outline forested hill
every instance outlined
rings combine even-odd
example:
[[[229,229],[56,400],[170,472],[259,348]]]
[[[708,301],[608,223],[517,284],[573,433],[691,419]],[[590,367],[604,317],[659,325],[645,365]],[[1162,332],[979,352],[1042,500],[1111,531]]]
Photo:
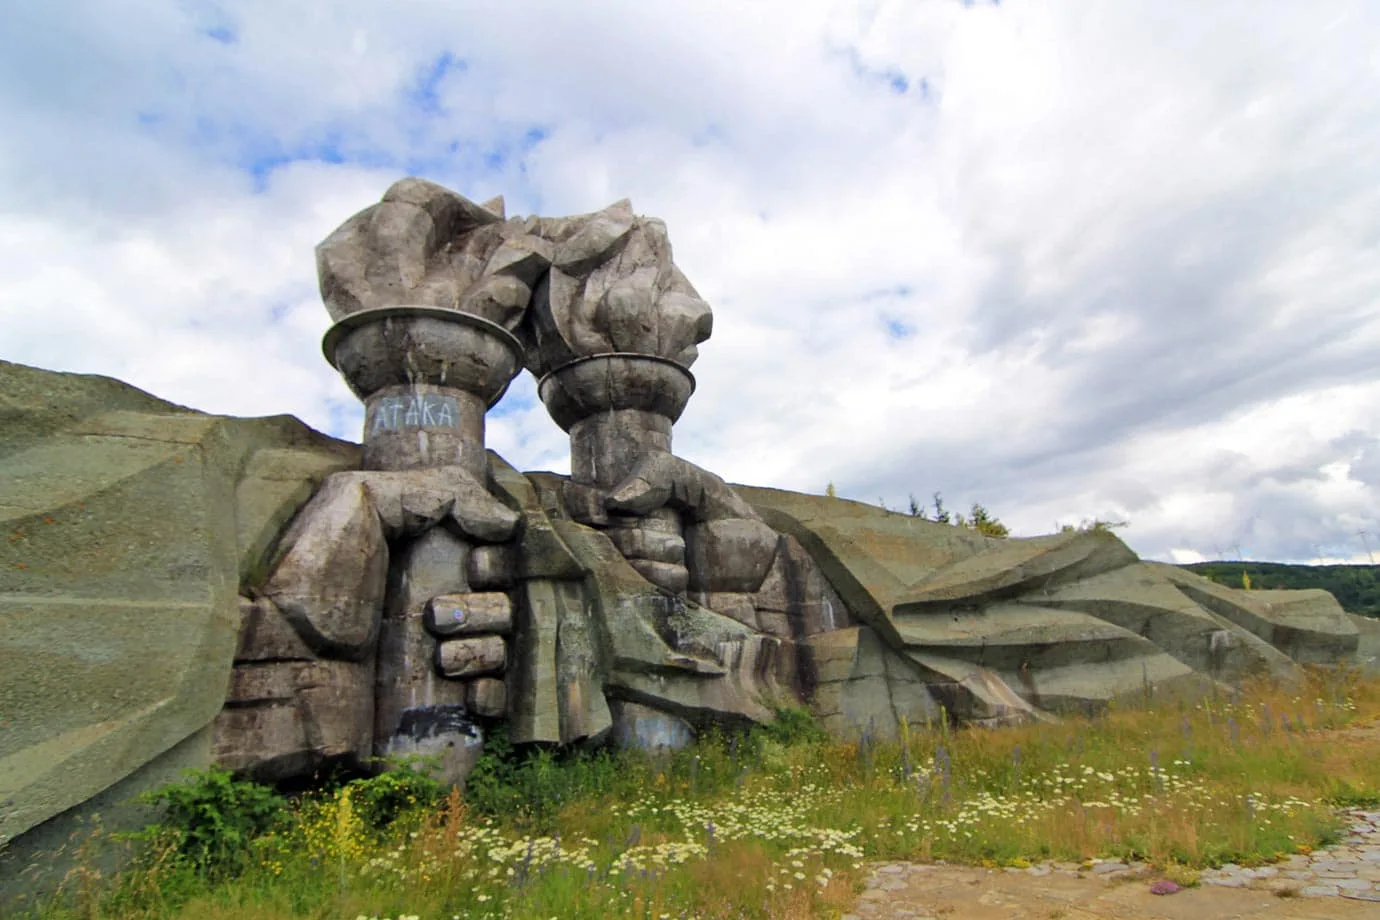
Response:
[[[1250,589],[1291,589],[1318,588],[1329,591],[1347,612],[1380,618],[1380,565],[1305,565],[1253,562],[1215,561],[1182,566],[1187,569],[1224,585],[1236,588],[1243,588],[1243,573],[1248,576]]]

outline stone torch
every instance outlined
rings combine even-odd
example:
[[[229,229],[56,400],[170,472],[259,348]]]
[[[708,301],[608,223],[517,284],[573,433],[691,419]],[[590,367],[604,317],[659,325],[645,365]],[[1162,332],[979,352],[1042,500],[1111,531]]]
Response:
[[[553,242],[552,267],[535,291],[525,330],[533,340],[527,351],[528,364],[540,377],[537,391],[551,416],[570,436],[572,484],[565,495],[572,514],[603,529],[631,565],[651,583],[677,596],[687,593],[725,608],[753,610],[745,597],[760,588],[777,550],[778,536],[721,479],[672,455],[672,428],[695,389],[689,368],[712,329],[712,311],[673,262],[665,225],[658,219],[635,216],[627,200],[592,215],[538,221],[534,231]]]
[[[365,405],[362,475],[381,519],[395,524],[377,653],[374,754],[440,754],[442,776],[461,779],[478,753],[479,739],[471,715],[502,716],[504,709],[505,636],[512,627],[508,595],[487,589],[506,587],[491,549],[474,538],[507,539],[513,528],[476,528],[467,508],[496,504],[486,489],[485,416],[522,365],[523,347],[512,331],[523,320],[535,282],[549,266],[549,243],[526,235],[521,221],[504,221],[501,200],[481,207],[435,184],[408,178],[390,188],[380,203],[351,218],[317,248],[322,295],[335,321],[322,342],[325,355]]]

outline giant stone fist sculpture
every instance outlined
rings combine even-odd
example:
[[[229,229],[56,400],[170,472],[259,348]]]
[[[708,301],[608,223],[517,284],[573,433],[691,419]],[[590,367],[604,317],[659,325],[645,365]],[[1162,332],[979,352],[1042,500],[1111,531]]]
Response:
[[[586,703],[609,688],[601,679],[563,687],[561,727],[548,730],[538,704],[543,634],[560,631],[567,679],[597,657],[595,643],[576,646],[572,602],[546,602],[569,588],[538,589],[511,541],[524,528],[549,525],[514,509],[512,493],[495,488],[484,444],[484,415],[524,364],[539,377],[538,391],[555,421],[571,435],[572,474],[561,492],[562,514],[598,529],[648,583],[684,608],[691,601],[727,614],[717,633],[741,644],[757,627],[750,600],[772,570],[781,538],[722,480],[671,454],[671,430],[695,387],[689,368],[711,330],[711,311],[673,262],[663,223],[635,216],[626,200],[594,214],[558,219],[504,219],[501,199],[481,206],[430,182],[406,178],[331,234],[316,251],[322,296],[334,321],[322,349],[366,406],[362,471],[333,474],[285,533],[279,558],[255,603],[270,605],[319,655],[373,676],[352,684],[353,712],[372,711],[372,752],[440,754],[443,776],[461,778],[478,750],[477,718],[517,717],[516,738],[569,740],[609,728],[609,708]],[[651,657],[690,675],[728,672],[669,646]],[[672,608],[657,600],[636,616],[658,619]],[[358,737],[344,745],[365,760]],[[737,655],[753,668],[757,652]]]

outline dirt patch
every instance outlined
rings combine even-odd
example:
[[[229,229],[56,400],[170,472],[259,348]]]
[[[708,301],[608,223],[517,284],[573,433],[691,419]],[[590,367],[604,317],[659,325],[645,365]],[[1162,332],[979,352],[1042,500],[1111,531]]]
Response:
[[[845,919],[902,918],[909,920],[1245,920],[1376,920],[1380,915],[1380,902],[1338,897],[1281,897],[1267,890],[1202,887],[1161,896],[1150,893],[1150,877],[1104,880],[1091,875],[1032,877],[1024,871],[897,863],[876,866],[865,891]]]

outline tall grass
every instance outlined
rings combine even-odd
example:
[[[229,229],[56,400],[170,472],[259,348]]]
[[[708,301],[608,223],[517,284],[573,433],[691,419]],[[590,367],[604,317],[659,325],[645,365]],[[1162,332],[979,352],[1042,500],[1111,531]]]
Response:
[[[305,798],[237,855],[237,874],[224,878],[181,856],[167,836],[150,835],[109,889],[73,885],[75,897],[34,908],[38,918],[393,918],[807,917],[836,912],[851,901],[864,860],[900,858],[1021,866],[1040,859],[1138,858],[1170,871],[1225,863],[1258,863],[1325,845],[1336,838],[1338,804],[1380,804],[1380,733],[1347,729],[1380,717],[1380,682],[1319,671],[1302,691],[1259,685],[1193,705],[1143,703],[1092,717],[1002,730],[907,726],[893,743],[830,744],[794,715],[782,728],[734,737],[709,733],[690,749],[659,757],[623,752],[565,756],[495,750],[477,773],[469,791],[381,827],[364,818],[351,786]]]

